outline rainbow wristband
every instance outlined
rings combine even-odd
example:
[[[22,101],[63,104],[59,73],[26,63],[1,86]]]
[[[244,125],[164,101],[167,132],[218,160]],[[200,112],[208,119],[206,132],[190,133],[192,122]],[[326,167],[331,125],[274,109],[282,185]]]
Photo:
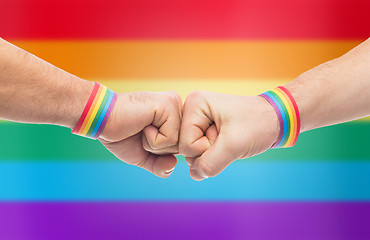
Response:
[[[280,131],[278,139],[272,148],[281,148],[290,147],[294,146],[298,138],[300,131],[300,116],[298,108],[296,103],[293,97],[289,91],[284,87],[280,86],[276,88],[259,95],[266,99],[273,107],[278,116],[279,121],[280,125]]]
[[[94,87],[77,125],[73,131],[72,129],[72,133],[94,139],[98,138],[104,127],[112,110],[114,105],[117,98],[117,94],[111,90],[95,81]]]

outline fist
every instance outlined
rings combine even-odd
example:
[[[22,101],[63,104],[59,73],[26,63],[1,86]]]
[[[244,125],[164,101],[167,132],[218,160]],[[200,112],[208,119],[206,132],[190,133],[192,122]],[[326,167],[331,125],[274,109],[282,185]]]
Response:
[[[181,98],[175,91],[158,93],[150,92],[142,92],[124,93],[118,94],[116,102],[111,114],[103,131],[99,138],[103,145],[119,159],[129,164],[138,166],[147,170],[160,177],[167,178],[172,172],[177,162],[176,157],[173,155],[178,153],[178,143],[182,112],[182,103]]]
[[[195,180],[203,180],[204,178],[216,176],[218,174],[231,163],[237,159],[250,157],[263,152],[270,148],[278,138],[280,128],[277,116],[273,108],[264,98],[257,96],[238,96],[199,91],[190,94],[185,101],[183,109],[183,118],[180,133],[180,141],[179,145],[180,153],[184,155],[190,168],[190,175]]]

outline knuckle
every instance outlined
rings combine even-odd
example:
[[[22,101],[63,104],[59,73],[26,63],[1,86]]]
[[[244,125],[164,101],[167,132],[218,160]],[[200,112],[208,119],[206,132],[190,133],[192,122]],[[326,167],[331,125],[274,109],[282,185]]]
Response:
[[[187,97],[187,100],[193,100],[198,99],[203,97],[205,92],[200,90],[195,91],[191,92]]]
[[[171,135],[168,139],[168,144],[169,146],[173,146],[178,144],[178,136],[176,135],[172,136]]]
[[[183,141],[180,141],[179,146],[179,152],[183,155],[189,157],[191,157],[193,150],[193,149],[190,143],[187,143]]]
[[[164,98],[163,100],[166,102],[168,102],[178,105],[178,103],[181,99],[181,97],[177,92],[173,91],[168,91],[164,96],[163,94]]]
[[[176,101],[181,100],[181,97],[179,93],[175,91],[169,91],[169,92],[171,95]]]
[[[205,92],[200,90],[198,90],[190,93],[187,97],[185,101],[185,105],[191,105],[198,106],[200,102],[202,102],[204,100],[205,96]]]

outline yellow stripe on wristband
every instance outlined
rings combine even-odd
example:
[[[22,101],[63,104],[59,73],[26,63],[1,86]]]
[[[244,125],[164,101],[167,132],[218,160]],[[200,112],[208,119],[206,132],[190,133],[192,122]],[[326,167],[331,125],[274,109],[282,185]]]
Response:
[[[279,136],[272,148],[279,148],[290,147],[294,146],[297,140],[300,130],[300,117],[298,107],[293,97],[289,91],[284,87],[280,86],[278,87],[259,95],[266,99],[270,103],[274,109],[278,117],[280,126],[280,131]]]
[[[294,109],[293,105],[292,105],[291,101],[287,100],[290,98],[281,90],[282,89],[276,88],[271,91],[273,91],[279,96],[286,106],[288,106],[287,108],[290,120],[291,128],[291,129],[295,129],[297,124],[296,115],[293,113]],[[289,146],[292,144],[294,136],[294,131],[290,131],[289,136],[286,137],[288,138],[285,145]]]
[[[76,126],[72,131],[72,133],[84,136],[90,138],[94,139],[98,138],[100,134],[103,130],[105,125],[117,99],[117,94],[111,90],[95,81],[95,83],[93,90],[89,98],[78,122]]]
[[[98,100],[98,98],[94,98],[93,102],[88,112],[80,129],[77,133],[77,134],[82,135],[83,132],[86,127],[87,124],[93,111]],[[96,95],[96,96],[100,96],[101,92],[103,88],[103,86],[101,85],[99,85],[98,91]]]
[[[95,105],[90,118],[89,119],[84,130],[83,129],[82,135],[86,135],[89,130],[92,123],[95,118],[101,104],[104,98],[105,94],[107,90],[107,87],[103,86],[103,88],[96,104],[97,105]]]

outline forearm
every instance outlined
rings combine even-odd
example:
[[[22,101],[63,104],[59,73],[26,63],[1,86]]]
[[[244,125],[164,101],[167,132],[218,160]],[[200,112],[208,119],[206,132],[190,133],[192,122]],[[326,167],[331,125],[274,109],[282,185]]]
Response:
[[[73,128],[77,123],[91,92],[93,87],[93,83],[81,79],[58,68],[44,61],[29,53],[18,48],[0,38],[0,118],[20,122],[56,124]]]
[[[346,54],[338,58],[320,65],[302,74],[296,79],[285,86],[293,95],[297,103],[301,116],[301,132],[324,126],[340,123],[364,117],[370,115],[370,41],[368,40]]]

